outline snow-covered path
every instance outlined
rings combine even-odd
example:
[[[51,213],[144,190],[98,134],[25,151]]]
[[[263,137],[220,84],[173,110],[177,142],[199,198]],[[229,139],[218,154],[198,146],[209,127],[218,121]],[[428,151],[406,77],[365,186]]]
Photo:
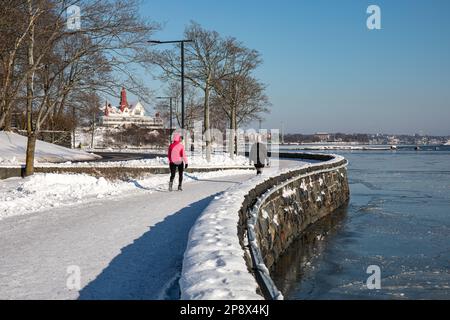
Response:
[[[116,198],[88,199],[76,204],[49,209],[42,211],[9,217],[0,221],[0,299],[172,299],[178,297],[178,279],[189,232],[197,218],[215,196],[232,186],[254,177],[254,171],[234,171],[234,173],[211,173],[192,175],[182,192],[169,192],[159,188],[153,188],[151,181],[145,181],[151,190],[132,191],[124,187],[119,191],[129,195]],[[302,161],[280,160],[281,168],[303,165]],[[72,288],[76,282],[77,267],[80,272],[80,290]],[[51,195],[44,192],[41,196],[51,202]],[[142,186],[136,181],[136,187],[146,190],[146,184]],[[10,180],[7,185],[17,182]]]
[[[13,217],[0,221],[0,299],[162,299],[176,296],[174,289],[180,269],[189,231],[198,216],[214,196],[232,185],[247,179],[254,174],[241,174],[187,183],[183,192],[160,191],[123,197],[116,201],[97,201],[79,206],[62,207],[34,214]],[[75,279],[67,271],[68,266],[79,266],[81,273],[81,290],[68,290],[66,282]]]

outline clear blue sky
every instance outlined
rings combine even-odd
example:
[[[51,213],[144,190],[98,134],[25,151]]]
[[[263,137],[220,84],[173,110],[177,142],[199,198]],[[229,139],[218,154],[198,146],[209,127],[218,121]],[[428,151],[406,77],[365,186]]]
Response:
[[[236,37],[249,47],[259,50],[265,62],[256,75],[269,86],[267,91],[274,106],[263,125],[268,128],[279,128],[282,121],[287,132],[313,133],[317,131],[340,132],[354,132],[417,133],[450,135],[450,1],[446,0],[276,0],[163,0],[153,1],[143,0],[142,15],[163,24],[163,30],[154,37],[163,40],[181,38],[185,25],[194,20],[206,28],[216,30],[222,35]],[[382,30],[368,30],[366,26],[367,15],[366,10],[369,4],[380,5]]]

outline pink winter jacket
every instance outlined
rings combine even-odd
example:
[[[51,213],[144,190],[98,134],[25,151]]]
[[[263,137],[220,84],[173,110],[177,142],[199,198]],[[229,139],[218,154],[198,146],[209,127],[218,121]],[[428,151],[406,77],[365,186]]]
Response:
[[[175,134],[174,137],[172,144],[169,146],[168,153],[168,157],[169,163],[177,164],[178,165],[182,163],[186,164],[188,163],[186,154],[184,148],[183,144],[180,142],[181,138],[179,134]]]

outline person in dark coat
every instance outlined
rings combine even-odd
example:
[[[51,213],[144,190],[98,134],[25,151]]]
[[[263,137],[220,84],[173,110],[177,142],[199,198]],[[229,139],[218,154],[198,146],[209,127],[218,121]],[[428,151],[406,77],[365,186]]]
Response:
[[[257,171],[257,175],[261,174],[262,172],[262,168],[264,168],[267,164],[268,166],[268,159],[267,148],[265,144],[258,141],[252,145],[249,155],[250,162],[253,163]]]

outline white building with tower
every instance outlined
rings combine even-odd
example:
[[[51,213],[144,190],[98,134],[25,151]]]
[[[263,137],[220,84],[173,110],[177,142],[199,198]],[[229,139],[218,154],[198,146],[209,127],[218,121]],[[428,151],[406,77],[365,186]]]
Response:
[[[111,104],[106,103],[103,113],[99,119],[99,125],[103,127],[125,127],[134,125],[142,128],[154,130],[164,128],[164,122],[158,112],[154,117],[146,116],[146,111],[143,105],[139,102],[129,104],[127,101],[125,88],[122,88],[120,104],[118,107],[111,106]]]

